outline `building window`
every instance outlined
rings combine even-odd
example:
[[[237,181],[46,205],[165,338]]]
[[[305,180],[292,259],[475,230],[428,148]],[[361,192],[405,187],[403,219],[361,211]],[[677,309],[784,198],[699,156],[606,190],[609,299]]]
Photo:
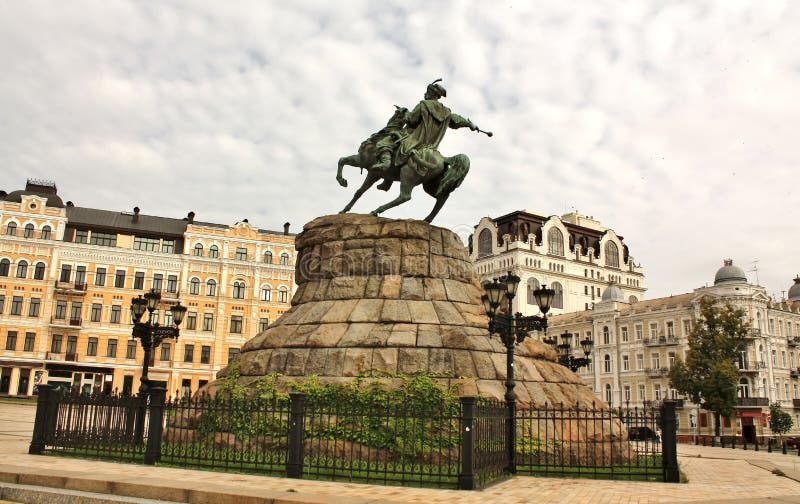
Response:
[[[25,336],[24,345],[23,351],[29,352],[33,352],[35,347],[35,339],[36,335],[32,332],[26,332]]]
[[[641,402],[646,400],[646,388],[644,384],[639,384],[638,387],[638,398]]]
[[[203,254],[203,245],[199,243],[197,243],[194,247],[193,251],[195,256],[202,256]]]
[[[21,315],[22,311],[23,302],[23,298],[20,296],[13,296],[12,299],[11,311],[10,314],[13,315]]]
[[[55,334],[52,336],[51,343],[50,352],[58,354],[61,353],[62,345],[62,335]]]
[[[240,349],[238,348],[229,348],[228,351],[228,363],[229,363],[240,354]]]
[[[271,251],[266,251],[263,256],[264,258],[264,263],[268,264],[272,264],[273,260],[273,255]]]
[[[162,325],[168,326],[172,326],[174,321],[173,314],[171,310],[170,308],[170,310],[166,310],[164,313],[164,324]]]
[[[215,296],[216,294],[216,281],[213,279],[209,279],[206,284],[206,296]]]
[[[97,354],[97,350],[98,338],[96,337],[90,337],[88,338],[86,355],[89,356],[96,356]]]
[[[612,369],[612,364],[610,355],[606,354],[604,357],[604,372],[607,373],[611,373]]]
[[[235,315],[231,316],[230,323],[230,333],[238,334],[242,334],[242,325],[243,317]]]
[[[623,326],[625,327],[621,327],[621,336],[622,342],[623,342],[627,343],[629,341],[628,328],[627,326]]]
[[[288,303],[288,291],[285,287],[281,286],[278,290],[278,302],[281,303]]]
[[[233,282],[233,299],[244,299],[245,295],[245,286],[244,282]]]
[[[659,402],[662,398],[662,392],[661,385],[659,384],[655,384],[654,387],[654,400]]]
[[[7,259],[4,259],[0,260],[0,276],[7,277],[9,276],[10,265],[10,261]]]
[[[206,345],[202,345],[204,346],[201,346],[201,350],[200,363],[203,364],[208,364],[210,363],[210,359],[211,347]]]
[[[168,361],[170,360],[171,350],[171,344],[166,342],[162,343],[160,353],[160,360],[163,361]]]
[[[188,312],[186,316],[186,329],[189,330],[194,330],[196,329],[197,321],[197,313],[195,312]]]
[[[644,355],[642,354],[637,354],[636,357],[636,369],[641,371],[644,367]]]
[[[106,281],[106,268],[97,268],[95,274],[95,285],[98,286],[104,286]]]
[[[49,240],[51,237],[51,230],[50,226],[45,225],[42,229],[41,234],[41,238],[44,239]]]
[[[564,256],[564,240],[562,232],[556,228],[551,228],[548,233],[548,251],[550,255]]]
[[[79,324],[81,319],[82,303],[80,302],[72,302],[70,316],[71,325],[76,320]]]
[[[270,301],[271,299],[271,288],[269,287],[264,287],[261,289],[260,300],[263,301]]]
[[[121,321],[121,315],[122,309],[121,305],[112,305],[111,310],[110,319],[110,323],[119,324]]]
[[[651,356],[651,364],[653,369],[660,369],[660,354],[656,353],[652,353]]]
[[[184,357],[183,361],[189,363],[193,362],[194,356],[194,345],[192,344],[186,344],[184,348]]]
[[[558,282],[552,282],[551,287],[555,292],[551,305],[552,308],[557,308],[564,309],[564,300],[563,289],[562,285]]]
[[[84,230],[76,230],[75,232],[74,239],[74,243],[77,243],[84,244],[88,243],[88,231]]]
[[[195,295],[199,294],[200,281],[198,278],[194,277],[195,278],[190,279],[189,288],[189,293]]]
[[[626,402],[630,402],[631,400],[631,389],[630,385],[625,385],[623,391],[624,389],[624,401]]]
[[[28,264],[25,260],[21,260],[18,264],[16,272],[16,277],[19,278],[26,278],[27,276]]]
[[[117,235],[113,234],[97,232],[93,231],[91,237],[90,243],[93,245],[105,246],[110,247],[116,247],[117,241]]]
[[[772,362],[773,366],[777,366],[777,354],[775,349],[774,348],[771,352]],[[12,308],[12,315],[13,313],[13,306]]]
[[[77,353],[77,336],[68,336],[66,346],[66,353],[69,354],[73,354]]]
[[[603,334],[603,344],[608,345],[611,343],[610,336],[610,332],[608,326],[604,326],[602,330]]]
[[[289,255],[285,252],[281,254],[280,259],[280,264],[285,266],[289,264]]]
[[[674,322],[672,321],[667,321],[666,324],[666,336],[669,337],[674,337],[675,335],[674,326]]]
[[[629,356],[627,355],[622,355],[622,370],[625,371],[629,371],[630,369]]]
[[[267,318],[260,318],[259,321],[259,332],[263,332],[264,331],[268,328],[269,324],[269,319]]]
[[[101,318],[102,306],[101,304],[93,303],[91,308],[90,317],[90,318],[92,322],[100,322]]]
[[[16,350],[17,338],[17,331],[8,331],[7,334],[5,350],[14,351]]]
[[[610,384],[606,384],[605,387],[605,399],[607,403],[611,406],[613,402],[613,393],[612,388]]]
[[[5,295],[0,294],[0,314],[2,314],[4,310],[5,299]]]
[[[137,348],[136,340],[128,340],[127,346],[126,349],[126,359],[134,359],[136,358],[136,354]]]
[[[31,298],[29,305],[29,317],[38,317],[40,313],[40,309],[41,301],[39,298]]]
[[[209,257],[214,258],[218,258],[219,254],[219,248],[215,245],[211,245],[209,249]]]
[[[116,358],[117,352],[117,339],[111,338],[113,339],[108,339],[106,357]]]
[[[162,253],[174,253],[175,245],[175,241],[173,240],[163,240],[162,243],[162,248],[161,246]]]
[[[139,290],[143,290],[144,288],[144,272],[135,272],[134,278],[133,289]]]
[[[247,249],[243,247],[237,247],[235,253],[235,259],[238,260],[247,260]]]
[[[125,278],[126,274],[124,270],[116,270],[115,275],[115,280],[114,287],[119,288],[124,288],[125,286]]]
[[[161,291],[163,287],[163,274],[159,273],[155,273],[153,274],[152,285],[152,289],[157,292]]]
[[[45,268],[45,264],[41,262],[35,264],[34,270],[34,274],[33,278],[36,280],[43,280],[44,278]]]
[[[490,229],[483,229],[479,235],[478,240],[479,257],[488,256],[492,254],[492,237]]]
[[[33,238],[34,230],[34,225],[29,223],[25,226],[24,231],[24,235],[22,235],[26,238]]]
[[[75,277],[74,281],[76,285],[81,285],[85,284],[86,280],[86,267],[84,266],[77,266],[76,271]]]
[[[56,303],[55,318],[58,319],[62,319],[62,320],[66,318],[66,313],[67,305],[66,301],[62,300],[57,300]]]
[[[151,251],[159,251],[160,240],[155,238],[147,238],[136,236],[134,239],[134,250]]]
[[[669,369],[672,369],[675,363],[676,358],[676,354],[673,352],[669,352],[668,355],[668,363]]]
[[[606,266],[610,267],[619,268],[619,254],[617,245],[613,242],[610,241],[605,244]]]
[[[203,331],[212,331],[214,323],[213,322],[213,314],[209,313],[204,313],[203,322]]]
[[[534,291],[540,288],[540,283],[536,278],[532,277],[527,281],[527,301],[529,305],[537,306],[536,300],[534,295]]]
[[[16,235],[17,225],[15,222],[9,222],[7,225],[7,229],[6,234],[10,236],[14,236]]]
[[[635,339],[640,341],[643,337],[643,326],[641,325],[635,325]]]
[[[170,293],[176,293],[177,291],[177,276],[175,275],[169,275],[167,279],[167,292]]]

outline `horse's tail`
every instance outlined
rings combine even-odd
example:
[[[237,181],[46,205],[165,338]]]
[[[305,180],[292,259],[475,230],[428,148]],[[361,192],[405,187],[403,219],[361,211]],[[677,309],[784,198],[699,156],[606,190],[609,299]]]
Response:
[[[470,168],[470,159],[464,154],[457,154],[447,160],[448,168],[443,174],[433,196],[436,198],[449,194],[457,188],[458,188],[465,178]]]

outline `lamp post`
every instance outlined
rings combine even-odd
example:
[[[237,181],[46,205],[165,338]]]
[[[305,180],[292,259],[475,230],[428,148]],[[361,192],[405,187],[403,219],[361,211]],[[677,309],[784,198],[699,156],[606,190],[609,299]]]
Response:
[[[573,335],[566,331],[560,335],[561,343],[558,343],[558,338],[554,337],[545,337],[542,341],[552,346],[557,351],[559,363],[563,366],[568,367],[571,371],[575,372],[582,367],[588,366],[591,362],[590,356],[593,346],[593,340],[587,337],[579,342],[581,349],[584,353],[584,357],[576,357],[572,355],[572,341]]]
[[[143,364],[140,391],[146,393],[149,388],[148,372],[153,351],[167,338],[177,339],[179,335],[179,328],[187,309],[179,303],[170,308],[174,326],[163,326],[154,320],[154,311],[158,308],[161,298],[161,293],[153,288],[143,296],[131,300],[131,312],[134,325],[132,333],[133,337],[139,339],[144,352],[144,360]],[[147,322],[140,322],[145,311],[149,312]]]
[[[515,457],[516,451],[516,402],[514,374],[514,344],[522,343],[530,331],[541,330],[546,334],[547,324],[546,314],[549,310],[555,291],[548,288],[544,285],[533,292],[536,302],[542,312],[543,316],[524,316],[518,312],[512,315],[512,304],[521,279],[509,270],[508,274],[489,282],[484,282],[483,287],[486,293],[481,297],[489,320],[489,329],[490,335],[497,333],[506,348],[507,364],[507,375],[505,383],[506,390],[505,399],[508,410],[508,415],[506,421],[506,441],[509,473],[516,473]],[[507,300],[507,308],[506,313],[497,313],[504,296]]]

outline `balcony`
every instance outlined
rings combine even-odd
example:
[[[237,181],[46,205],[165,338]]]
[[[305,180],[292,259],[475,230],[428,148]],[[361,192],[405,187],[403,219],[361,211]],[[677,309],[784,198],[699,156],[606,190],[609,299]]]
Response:
[[[61,353],[50,352],[46,352],[45,356],[46,360],[59,361],[64,361],[65,359],[65,354]]]
[[[796,369],[791,369],[790,371],[790,375],[792,378],[796,378],[800,377],[800,370]]]
[[[643,342],[645,346],[659,346],[678,345],[678,339],[673,336],[663,336],[659,337],[644,338]]]
[[[799,339],[796,337],[791,337],[787,338],[787,343],[789,347],[796,347],[799,343],[800,345],[800,339]]]
[[[769,407],[769,399],[765,397],[740,397],[738,405],[740,407]]]
[[[669,368],[663,367],[659,368],[649,368],[645,369],[645,373],[649,376],[665,376],[669,374]]]
[[[761,370],[767,369],[766,362],[762,361],[748,362],[743,363],[739,362],[739,369],[740,373],[757,373]]]
[[[753,328],[749,334],[745,336],[745,339],[750,339],[761,338],[762,336],[761,330],[756,328]]]
[[[796,408],[800,408],[800,399],[794,398],[796,399],[792,399],[793,407]]]
[[[65,357],[64,359],[65,361],[76,362],[78,361],[78,353],[74,352],[72,353],[64,353]]]
[[[85,283],[55,281],[55,288],[56,292],[64,294],[71,294],[84,295],[87,290],[87,284]]]

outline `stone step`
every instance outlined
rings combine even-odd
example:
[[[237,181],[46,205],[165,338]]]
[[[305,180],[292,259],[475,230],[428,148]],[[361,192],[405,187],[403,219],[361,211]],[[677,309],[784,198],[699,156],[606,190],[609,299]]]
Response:
[[[120,504],[124,503],[139,504],[177,504],[176,501],[168,501],[106,494],[38,486],[7,483],[1,482],[0,489],[0,503],[7,502],[25,504]]]

